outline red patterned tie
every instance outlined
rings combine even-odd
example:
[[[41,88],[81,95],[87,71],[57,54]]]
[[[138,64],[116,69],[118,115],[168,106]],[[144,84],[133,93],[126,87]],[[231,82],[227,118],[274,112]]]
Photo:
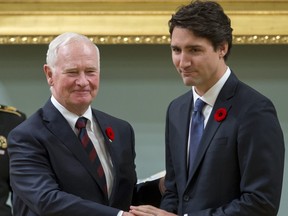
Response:
[[[106,196],[107,194],[107,185],[104,171],[96,151],[93,144],[88,135],[86,128],[87,119],[84,117],[79,117],[77,121],[75,126],[79,131],[78,138],[79,138],[81,142],[83,147],[88,155],[91,162],[95,164],[97,168],[97,173],[101,183],[101,187],[105,194]]]

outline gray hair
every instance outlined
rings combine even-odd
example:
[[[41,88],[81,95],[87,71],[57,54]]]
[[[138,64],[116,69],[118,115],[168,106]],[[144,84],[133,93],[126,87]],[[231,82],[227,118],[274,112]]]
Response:
[[[61,34],[55,38],[50,42],[49,47],[47,51],[46,58],[46,62],[49,67],[54,71],[55,62],[56,62],[58,55],[58,51],[60,47],[65,45],[72,41],[85,41],[94,45],[96,49],[96,51],[98,55],[98,66],[100,69],[100,53],[98,47],[87,37],[83,35],[77,33],[71,32],[68,32]]]

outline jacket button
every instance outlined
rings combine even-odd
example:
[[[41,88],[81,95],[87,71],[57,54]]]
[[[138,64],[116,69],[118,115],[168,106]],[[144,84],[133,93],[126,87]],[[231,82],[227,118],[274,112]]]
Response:
[[[184,195],[183,199],[185,200],[183,201],[187,201],[185,202],[189,201],[190,197],[188,195]]]

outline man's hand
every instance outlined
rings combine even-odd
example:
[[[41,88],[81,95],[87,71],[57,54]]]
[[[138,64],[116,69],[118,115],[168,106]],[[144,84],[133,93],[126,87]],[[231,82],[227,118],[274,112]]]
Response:
[[[134,214],[127,212],[123,212],[122,216],[136,216]]]
[[[131,206],[130,209],[130,213],[131,213],[136,216],[177,216],[176,214],[170,213],[166,211],[155,207],[150,205],[143,205],[139,206]]]

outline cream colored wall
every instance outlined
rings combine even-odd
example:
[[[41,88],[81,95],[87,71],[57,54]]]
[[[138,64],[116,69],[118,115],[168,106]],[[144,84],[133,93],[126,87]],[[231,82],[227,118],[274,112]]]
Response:
[[[129,121],[134,128],[136,137],[137,169],[139,178],[143,178],[164,169],[164,138],[165,116],[166,109],[170,101],[188,89],[184,87],[171,62],[169,45],[99,45],[101,56],[101,85],[99,94],[94,103],[94,107]],[[29,116],[37,109],[45,103],[50,94],[42,69],[45,59],[47,45],[1,45],[0,50],[0,103],[10,104],[25,112]],[[254,87],[272,100],[275,104],[285,137],[287,149],[288,133],[288,102],[287,98],[288,86],[288,63],[287,59],[288,45],[238,45],[233,47],[228,64],[240,79]],[[288,160],[286,156],[285,176],[283,188],[282,203],[279,215],[284,216],[288,214],[288,206],[283,204],[288,202]]]

